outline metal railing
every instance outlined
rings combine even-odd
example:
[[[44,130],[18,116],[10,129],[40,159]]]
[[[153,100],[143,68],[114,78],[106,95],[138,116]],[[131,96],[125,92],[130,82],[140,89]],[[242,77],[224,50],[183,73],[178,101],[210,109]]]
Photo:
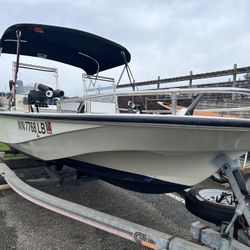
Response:
[[[250,66],[245,67],[237,68],[237,64],[234,64],[234,66],[232,69],[217,71],[202,73],[197,74],[193,74],[193,70],[192,72],[191,70],[189,75],[180,76],[161,79],[158,76],[158,79],[154,80],[145,81],[139,82],[134,82],[134,85],[138,87],[141,86],[153,85],[157,85],[157,89],[161,88],[160,87],[160,84],[168,83],[172,83],[184,81],[189,81],[189,87],[193,86],[192,85],[192,80],[197,80],[211,78],[227,76],[233,76],[233,80],[232,82],[233,86],[235,86],[237,74],[243,74],[250,73]],[[131,87],[131,83],[127,84],[121,84],[116,87],[118,88],[126,88]]]
[[[250,89],[243,88],[227,87],[214,87],[212,88],[176,88],[157,90],[135,91],[131,92],[115,93],[116,99],[117,97],[128,96],[134,97],[137,96],[149,96],[164,95],[168,95],[171,97],[172,107],[172,114],[176,114],[177,101],[178,95],[183,94],[194,94],[199,95],[197,94],[217,93],[221,93],[238,94],[250,96]],[[114,96],[114,93],[110,94],[97,95],[78,99],[78,101],[80,100],[84,101],[88,100],[90,101],[97,100],[101,98],[104,98]]]

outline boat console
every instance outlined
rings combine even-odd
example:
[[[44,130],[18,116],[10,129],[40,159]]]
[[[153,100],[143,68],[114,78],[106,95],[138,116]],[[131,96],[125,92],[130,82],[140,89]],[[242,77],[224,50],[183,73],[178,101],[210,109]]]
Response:
[[[39,83],[35,83],[33,87],[29,86],[25,86],[21,80],[17,80],[16,95],[16,111],[34,112],[33,106],[34,107],[35,107],[37,112],[39,112],[39,108],[48,108],[50,104],[51,105],[56,105],[59,99],[60,100],[64,95],[64,91],[59,89],[54,89],[46,85]],[[12,91],[13,81],[9,81],[10,89],[10,91]]]
[[[49,106],[47,105],[55,105],[58,100],[59,99],[64,96],[64,91],[63,91],[59,89],[54,90],[50,87],[46,85],[42,84],[35,84],[33,90],[30,90],[27,96],[23,98],[23,104],[25,105],[29,105],[32,113],[33,111],[32,105],[34,105],[36,108],[37,112],[39,112],[39,107],[43,107],[48,108]]]

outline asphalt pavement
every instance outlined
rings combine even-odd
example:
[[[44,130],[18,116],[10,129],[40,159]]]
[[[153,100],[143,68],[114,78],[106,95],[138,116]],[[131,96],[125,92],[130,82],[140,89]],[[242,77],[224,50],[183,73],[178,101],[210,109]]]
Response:
[[[26,200],[10,189],[0,191],[0,250],[7,250],[11,249],[24,250],[42,249],[51,250],[62,249],[69,250],[91,249],[100,250],[114,250],[147,249],[134,243],[71,219],[47,210]],[[100,180],[92,180],[68,178],[59,185],[54,183],[49,184],[46,186],[35,186],[40,190],[44,191],[48,193],[83,205],[151,228],[186,239],[190,239],[190,224],[200,219],[194,216],[186,210],[185,205],[176,199],[165,194],[157,195],[142,194],[122,189],[107,183]],[[32,171],[28,169],[22,172],[19,171],[19,175],[41,176],[40,170],[36,169]],[[66,168],[63,173],[69,176],[73,173]]]

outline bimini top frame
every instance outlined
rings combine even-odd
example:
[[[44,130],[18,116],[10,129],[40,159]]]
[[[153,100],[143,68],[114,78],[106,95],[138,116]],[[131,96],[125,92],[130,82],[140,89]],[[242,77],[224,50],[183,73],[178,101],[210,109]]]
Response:
[[[7,29],[4,33],[0,41],[0,50],[2,53],[17,54],[17,34],[20,35],[20,54],[35,57],[49,59],[64,63],[81,68],[88,74],[90,75],[128,63],[131,58],[130,54],[127,49],[120,45],[104,38],[82,31],[61,27],[38,24],[15,24]]]

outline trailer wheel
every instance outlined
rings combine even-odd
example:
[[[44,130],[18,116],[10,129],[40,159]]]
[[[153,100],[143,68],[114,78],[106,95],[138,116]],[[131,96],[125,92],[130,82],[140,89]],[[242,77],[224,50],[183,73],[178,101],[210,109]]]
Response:
[[[209,222],[214,223],[218,225],[224,222],[230,222],[235,212],[236,204],[237,202],[232,192],[233,191],[221,189],[214,189],[199,187],[194,187],[189,190],[186,194],[185,203],[188,210],[195,215]]]

